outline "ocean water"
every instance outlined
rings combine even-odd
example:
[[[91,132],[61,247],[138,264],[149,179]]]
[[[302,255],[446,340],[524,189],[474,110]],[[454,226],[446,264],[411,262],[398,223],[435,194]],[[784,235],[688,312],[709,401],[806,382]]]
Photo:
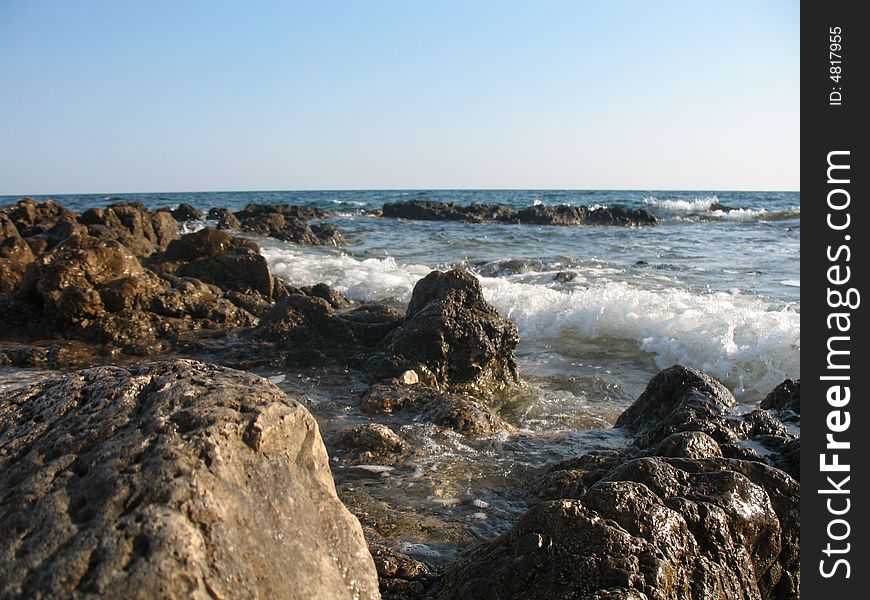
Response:
[[[509,527],[526,508],[515,492],[541,465],[595,448],[617,448],[626,442],[619,432],[607,429],[659,370],[678,362],[698,368],[720,379],[748,409],[785,378],[800,378],[800,194],[763,192],[438,190],[423,191],[245,192],[50,196],[76,211],[122,201],[138,201],[152,208],[188,203],[204,211],[220,205],[237,211],[249,203],[290,203],[337,210],[333,219],[348,243],[343,247],[307,247],[255,237],[275,274],[296,285],[326,282],[352,298],[406,304],[416,281],[432,270],[464,265],[478,276],[488,301],[518,324],[521,342],[516,353],[524,385],[499,407],[512,430],[491,436],[461,436],[400,415],[387,422],[418,450],[410,459],[391,467],[332,465],[341,496],[354,513],[380,516],[392,522],[391,545],[430,562],[444,562],[475,540],[491,538]],[[570,227],[391,220],[365,214],[387,202],[414,199],[464,203],[501,203],[520,208],[536,204],[602,206],[621,205],[651,210],[662,222],[653,228]],[[372,419],[353,408],[361,383],[350,373],[313,371],[305,373],[262,373],[313,410],[328,441],[344,427]],[[28,375],[20,371],[0,373],[0,382],[18,386]],[[206,226],[208,222],[184,223],[188,231]],[[0,206],[19,199],[0,196]]]

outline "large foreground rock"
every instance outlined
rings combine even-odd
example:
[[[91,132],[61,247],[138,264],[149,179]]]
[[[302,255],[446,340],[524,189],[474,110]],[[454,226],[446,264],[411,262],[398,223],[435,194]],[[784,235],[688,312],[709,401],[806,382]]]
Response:
[[[59,376],[0,398],[0,579],[0,597],[213,598],[379,598],[377,575],[359,524],[337,498],[317,424],[308,411],[265,380],[254,375],[191,361],[179,360],[129,368],[101,367]]]

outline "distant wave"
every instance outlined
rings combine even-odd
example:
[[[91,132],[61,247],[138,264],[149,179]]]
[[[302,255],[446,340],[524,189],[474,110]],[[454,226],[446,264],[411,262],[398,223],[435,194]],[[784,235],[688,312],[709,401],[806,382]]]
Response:
[[[635,341],[641,350],[652,353],[660,369],[677,362],[696,367],[717,377],[738,393],[749,392],[766,393],[787,377],[800,377],[800,314],[793,309],[771,306],[761,298],[735,293],[697,293],[681,289],[644,289],[624,281],[602,280],[591,285],[565,290],[516,281],[513,277],[479,276],[487,300],[517,323],[522,339],[557,339],[561,337],[614,338]],[[431,267],[416,264],[401,265],[391,257],[360,259],[344,254],[313,252],[287,246],[268,245],[261,250],[275,274],[297,285],[325,282],[355,299],[408,301],[415,282],[431,271]]]
[[[738,221],[771,221],[782,220],[800,217],[800,207],[791,207],[782,211],[769,211],[765,209],[756,209],[737,207],[729,207],[722,204],[717,196],[713,195],[692,200],[674,199],[661,199],[650,197],[644,199],[644,203],[662,216],[669,216],[678,220],[715,220]]]

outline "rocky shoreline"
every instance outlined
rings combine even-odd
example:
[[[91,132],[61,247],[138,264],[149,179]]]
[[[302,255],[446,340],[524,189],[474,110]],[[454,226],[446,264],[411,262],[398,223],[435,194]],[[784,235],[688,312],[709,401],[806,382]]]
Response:
[[[417,421],[469,439],[512,431],[500,408],[522,384],[516,363],[517,327],[486,302],[477,279],[465,270],[435,271],[418,281],[405,311],[386,304],[354,302],[324,284],[297,287],[272,275],[259,247],[246,233],[307,245],[339,245],[343,241],[326,211],[283,205],[211,210],[206,217],[218,225],[182,235],[178,223],[204,218],[192,205],[154,211],[132,203],[75,213],[55,203],[26,199],[0,211],[0,365],[72,371],[0,395],[0,525],[13,534],[0,541],[2,597],[62,596],[361,598],[796,598],[799,593],[799,404],[800,382],[785,381],[752,412],[740,414],[729,391],[707,375],[680,365],[663,370],[615,424],[631,441],[623,450],[601,450],[542,466],[514,490],[527,512],[506,533],[479,542],[449,564],[435,564],[400,550],[401,529],[347,484],[335,485],[336,469],[390,470],[419,450],[399,425]],[[535,207],[514,213],[494,207],[449,207],[417,202],[384,209],[383,216],[557,224],[654,224],[642,215],[558,209],[536,218]],[[317,385],[326,387],[335,372],[353,382],[340,391],[365,420],[345,427],[317,421],[301,403],[247,370],[326,373]]]

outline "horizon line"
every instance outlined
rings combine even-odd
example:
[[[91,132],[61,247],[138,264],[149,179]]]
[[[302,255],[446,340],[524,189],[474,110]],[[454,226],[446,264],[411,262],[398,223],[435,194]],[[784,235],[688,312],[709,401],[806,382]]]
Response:
[[[158,195],[163,194],[250,193],[288,192],[293,193],[324,192],[407,192],[436,191],[440,192],[451,191],[544,191],[589,192],[605,191],[620,192],[654,192],[658,191],[675,192],[707,192],[711,193],[724,192],[787,193],[800,193],[800,189],[776,189],[724,188],[718,189],[704,188],[606,188],[526,187],[471,187],[465,188],[455,187],[433,188],[349,188],[267,189],[198,190],[154,191],[92,192],[65,192],[0,194],[3,198],[14,197],[22,198],[32,197],[86,195],[102,196],[144,194]]]

